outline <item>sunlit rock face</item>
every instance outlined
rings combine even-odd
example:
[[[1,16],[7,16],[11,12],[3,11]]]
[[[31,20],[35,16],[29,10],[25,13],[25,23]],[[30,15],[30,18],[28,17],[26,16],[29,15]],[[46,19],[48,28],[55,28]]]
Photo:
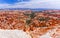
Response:
[[[60,38],[60,26],[57,26],[57,27],[49,31],[45,34],[41,36],[38,37],[41,38]]]
[[[30,35],[29,35],[25,32],[21,30],[0,30],[0,38],[31,38]]]

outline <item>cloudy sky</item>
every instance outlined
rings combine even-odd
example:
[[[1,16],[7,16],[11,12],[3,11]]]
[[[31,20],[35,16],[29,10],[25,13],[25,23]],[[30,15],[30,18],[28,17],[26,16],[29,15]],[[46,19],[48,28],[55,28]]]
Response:
[[[47,8],[56,9],[60,9],[60,0],[0,0],[0,8]]]

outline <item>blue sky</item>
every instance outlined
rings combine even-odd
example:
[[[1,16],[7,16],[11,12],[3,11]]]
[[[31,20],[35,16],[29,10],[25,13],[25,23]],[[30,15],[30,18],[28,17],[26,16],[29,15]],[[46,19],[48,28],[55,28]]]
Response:
[[[0,0],[0,3],[4,3],[13,4],[19,2],[27,2],[31,0]]]
[[[0,0],[0,8],[43,8],[56,9],[60,9],[60,0]]]

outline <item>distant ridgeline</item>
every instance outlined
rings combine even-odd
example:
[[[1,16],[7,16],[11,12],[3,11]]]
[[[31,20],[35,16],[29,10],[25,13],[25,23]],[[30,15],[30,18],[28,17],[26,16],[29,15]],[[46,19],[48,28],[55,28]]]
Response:
[[[40,8],[1,8],[0,10],[27,10],[38,11],[46,10],[50,10],[52,9]]]

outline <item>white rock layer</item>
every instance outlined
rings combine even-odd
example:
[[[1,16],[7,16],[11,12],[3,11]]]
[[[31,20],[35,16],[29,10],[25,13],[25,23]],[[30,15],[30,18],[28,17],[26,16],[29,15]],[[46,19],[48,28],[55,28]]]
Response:
[[[0,38],[30,38],[32,37],[25,32],[21,30],[0,30]]]

